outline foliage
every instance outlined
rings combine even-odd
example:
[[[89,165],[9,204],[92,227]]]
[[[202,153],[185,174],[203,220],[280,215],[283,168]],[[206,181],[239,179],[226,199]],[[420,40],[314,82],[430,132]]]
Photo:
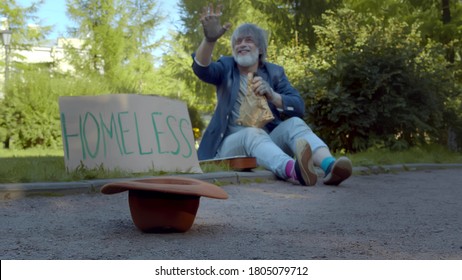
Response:
[[[50,97],[56,93],[52,91],[49,96],[49,92],[51,85],[48,80],[43,80],[43,72],[30,73],[30,82],[20,83],[13,81],[8,89],[8,93],[5,97],[0,108],[0,126],[5,132],[2,139],[7,147],[12,139],[16,147],[25,148],[35,146],[56,147],[58,143],[57,139],[60,135],[59,125],[59,116],[57,104],[49,103]]]
[[[34,68],[20,75],[18,74],[14,75],[9,88],[4,100],[0,100],[0,142],[4,142],[8,147],[11,143],[11,148],[19,148],[26,149],[34,147],[48,147],[55,148],[62,146],[60,120],[58,104],[59,96],[91,96],[112,93],[116,93],[116,89],[109,84],[104,78],[99,75],[95,75],[91,77],[77,77],[55,74],[51,77],[46,68],[39,71]],[[202,130],[204,125],[196,108],[188,105],[188,109],[193,127]]]
[[[84,52],[76,51],[69,47],[69,51],[72,55],[72,62],[82,74],[101,74],[120,92],[141,92],[152,75],[154,62],[151,52],[158,44],[153,38],[154,30],[163,19],[156,10],[157,2],[144,0],[121,1],[113,0],[92,0],[88,1],[68,0],[67,5],[70,17],[80,26],[75,35],[82,39]]]
[[[112,0],[92,0],[84,2],[73,0],[68,0],[68,7],[71,18],[78,22],[80,26],[79,35],[84,41],[83,49],[88,53],[83,55],[69,47],[69,51],[74,53],[73,62],[77,69],[84,69],[79,72],[85,75],[101,75],[111,86],[116,93],[129,93],[156,94],[182,100],[191,108],[195,100],[188,98],[192,94],[183,94],[187,89],[183,82],[175,76],[175,72],[185,68],[185,54],[175,53],[182,63],[172,63],[158,69],[155,68],[154,57],[152,53],[153,49],[160,46],[160,41],[153,36],[160,23],[164,20],[164,16],[157,9],[157,1],[143,0],[120,1]],[[199,127],[203,126],[199,120],[191,120]]]
[[[308,46],[304,45],[297,44],[294,40],[292,44],[281,48],[269,48],[267,61],[283,66],[287,76],[291,83],[295,85],[302,84],[306,76],[306,66],[310,63],[310,59]]]
[[[4,0],[0,2],[0,18],[5,17],[7,20],[7,26],[12,33],[11,46],[14,49],[26,49],[31,46],[44,39],[51,32],[51,27],[42,25],[40,27],[40,33],[35,29],[30,27],[27,23],[34,22],[39,23],[40,20],[34,15],[39,8],[43,4],[43,0],[39,0],[33,1],[29,6],[21,6],[17,0]]]
[[[316,38],[314,30],[314,26],[320,23],[322,14],[327,10],[337,8],[342,1],[338,0],[281,0],[271,1],[260,0],[251,2],[254,9],[262,12],[268,20],[268,28],[271,34],[271,38],[277,46],[282,46],[293,40],[302,45],[306,45],[312,48],[316,46]]]
[[[184,40],[182,37],[178,36],[175,40],[171,40],[169,49],[163,56],[162,66],[158,70],[158,74],[161,78],[157,83],[157,87],[159,91],[161,90],[167,95],[184,101],[191,106],[202,112],[206,112],[211,111],[214,107],[213,101],[211,102],[213,90],[211,86],[208,87],[203,85],[195,76],[191,68],[192,61],[191,54],[185,51],[183,46]]]
[[[32,69],[26,69],[24,73],[18,73],[12,76],[5,99],[1,100],[0,113],[0,128],[3,132],[0,136],[0,141],[7,145],[12,144],[15,148],[46,147],[61,147],[61,133],[58,103],[59,96],[65,95],[69,96],[84,95],[103,93],[110,93],[109,87],[101,80],[97,77],[92,79],[86,78],[77,78],[61,75],[50,76],[48,69],[37,69],[33,66]]]
[[[316,54],[311,57],[311,63],[308,67],[309,74],[305,82],[306,99],[310,109],[309,121],[315,125],[316,129],[334,150],[360,151],[376,145],[399,149],[428,142],[438,142],[441,130],[444,126],[445,102],[458,94],[454,87],[454,80],[444,56],[441,45],[430,40],[422,39],[415,24],[411,26],[394,18],[386,19],[369,15],[359,14],[347,9],[342,9],[326,13],[323,26],[316,26],[316,32],[319,38]]]
[[[58,96],[93,95],[115,93],[155,93],[177,99],[181,88],[175,86],[183,84],[170,75],[166,75],[155,69],[152,51],[159,43],[153,39],[154,30],[163,19],[156,9],[156,1],[137,0],[127,1],[105,0],[79,1],[67,0],[70,17],[79,23],[80,28],[74,34],[81,38],[82,48],[68,45],[66,49],[71,58],[75,71],[67,74],[55,73],[51,65],[33,66],[28,67],[17,63],[13,66],[16,70],[12,75],[8,90],[0,107],[0,140],[8,147],[28,148],[37,146],[54,147],[61,145],[61,138],[58,104]],[[199,128],[204,128],[198,114],[192,114],[196,118],[191,121]],[[10,14],[17,9],[10,1],[5,7]],[[194,103],[183,96],[190,105]],[[33,5],[30,12],[36,11]],[[198,111],[191,108],[192,113]]]

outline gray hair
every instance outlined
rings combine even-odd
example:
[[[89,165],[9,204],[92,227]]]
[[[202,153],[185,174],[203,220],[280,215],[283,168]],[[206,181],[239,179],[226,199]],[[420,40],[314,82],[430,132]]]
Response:
[[[231,46],[233,50],[236,42],[240,38],[249,36],[253,38],[257,47],[260,51],[259,57],[259,61],[261,64],[265,62],[267,54],[267,48],[268,44],[267,39],[267,32],[262,29],[256,25],[249,23],[245,23],[236,28],[231,37]]]

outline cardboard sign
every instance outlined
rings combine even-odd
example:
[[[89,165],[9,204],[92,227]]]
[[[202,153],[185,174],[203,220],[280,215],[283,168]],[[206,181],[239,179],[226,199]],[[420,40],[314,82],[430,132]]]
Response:
[[[112,95],[65,97],[59,97],[59,102],[65,163],[68,170],[74,170],[81,165],[90,169],[102,166],[107,170],[115,169],[132,172],[143,172],[151,170],[160,171],[202,173],[195,148],[192,127],[186,105],[182,102],[157,96],[130,94],[114,94]]]

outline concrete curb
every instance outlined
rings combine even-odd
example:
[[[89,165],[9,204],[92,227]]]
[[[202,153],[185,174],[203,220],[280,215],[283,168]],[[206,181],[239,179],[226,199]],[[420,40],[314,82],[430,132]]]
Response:
[[[0,201],[3,200],[15,199],[23,197],[34,196],[59,196],[72,194],[89,193],[99,193],[102,186],[111,182],[150,178],[153,177],[142,177],[138,178],[128,178],[106,179],[89,180],[74,182],[48,182],[26,183],[20,183],[0,184]],[[239,184],[254,181],[260,181],[277,180],[276,176],[271,172],[263,170],[256,170],[258,171],[246,172],[219,172],[199,174],[178,174],[173,176],[194,178],[209,182],[218,185]]]
[[[0,184],[0,200],[7,200],[33,196],[59,196],[72,194],[91,193],[99,193],[102,186],[108,183],[116,181],[123,181],[146,178],[150,177],[143,177],[141,178],[128,178],[108,179],[88,180],[76,182],[50,182],[22,183]],[[272,180],[277,180],[277,177],[271,172],[264,170],[256,170],[249,172],[219,172],[199,174],[180,174],[174,176],[187,177],[203,180],[218,185],[222,185],[239,184],[253,182],[262,182]],[[355,175],[367,175],[394,172],[398,172],[422,170],[449,169],[453,169],[462,168],[462,164],[398,164],[394,165],[377,166],[363,167],[356,167],[352,169]]]

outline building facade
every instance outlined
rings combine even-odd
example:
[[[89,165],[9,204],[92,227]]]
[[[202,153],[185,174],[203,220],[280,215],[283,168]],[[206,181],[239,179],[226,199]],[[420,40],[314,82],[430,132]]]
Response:
[[[82,49],[82,40],[73,38],[58,38],[55,45],[49,46],[34,46],[27,50],[20,50],[10,46],[9,55],[9,72],[14,71],[13,67],[14,63],[35,64],[48,64],[53,65],[53,70],[61,73],[72,72],[75,70],[67,58],[66,53],[66,47],[70,47],[78,49]],[[0,82],[1,86],[0,93],[0,98],[3,98],[4,95],[6,71],[6,49],[3,45],[0,54],[0,59],[3,63],[0,63]]]

